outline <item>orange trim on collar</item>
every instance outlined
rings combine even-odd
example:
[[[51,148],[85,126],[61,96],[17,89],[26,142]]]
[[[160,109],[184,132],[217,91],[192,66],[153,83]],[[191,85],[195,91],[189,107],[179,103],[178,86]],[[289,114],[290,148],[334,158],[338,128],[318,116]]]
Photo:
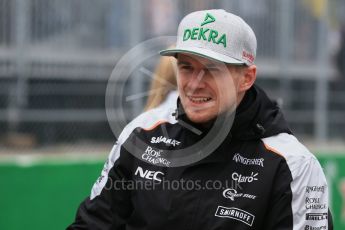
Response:
[[[169,122],[166,120],[161,120],[157,122],[152,126],[148,128],[143,128],[143,130],[148,131],[155,129],[155,128],[161,124]]]
[[[278,151],[272,147],[267,145],[267,144],[263,142],[264,145],[266,149],[284,158],[285,159],[286,159],[283,154]]]

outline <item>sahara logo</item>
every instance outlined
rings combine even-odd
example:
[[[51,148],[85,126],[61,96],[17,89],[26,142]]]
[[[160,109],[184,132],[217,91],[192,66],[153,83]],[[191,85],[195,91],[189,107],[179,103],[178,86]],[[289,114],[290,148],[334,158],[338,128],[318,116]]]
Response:
[[[158,136],[160,137],[152,137],[151,139],[151,143],[162,143],[162,142],[166,144],[167,145],[171,145],[175,147],[176,146],[180,144],[181,142],[178,141],[173,139],[167,138],[163,136]]]

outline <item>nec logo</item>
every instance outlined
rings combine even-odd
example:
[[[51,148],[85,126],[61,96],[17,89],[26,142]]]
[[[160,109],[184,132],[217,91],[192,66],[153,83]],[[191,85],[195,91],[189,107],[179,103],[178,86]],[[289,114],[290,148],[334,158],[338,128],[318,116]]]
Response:
[[[154,180],[160,182],[162,181],[162,178],[164,175],[165,174],[159,171],[155,171],[145,170],[145,171],[139,166],[138,166],[135,172],[135,175],[139,175],[142,179],[143,178],[151,180]]]

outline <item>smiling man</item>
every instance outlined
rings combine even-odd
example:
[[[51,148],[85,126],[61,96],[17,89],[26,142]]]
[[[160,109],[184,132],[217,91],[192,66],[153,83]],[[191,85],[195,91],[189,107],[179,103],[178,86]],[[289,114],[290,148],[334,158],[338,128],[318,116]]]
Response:
[[[240,17],[222,10],[208,10],[190,13],[179,24],[176,48],[164,50],[160,54],[177,58],[177,80],[179,95],[174,112],[159,108],[145,112],[125,127],[109,156],[101,175],[94,185],[90,196],[80,205],[75,222],[67,229],[148,229],[179,229],[286,230],[333,229],[328,200],[328,187],[322,168],[317,160],[293,135],[286,123],[280,109],[266,95],[264,91],[255,85],[257,67],[254,63],[256,55],[256,38],[252,29]]]
[[[184,54],[182,53],[177,55],[178,63],[178,81],[179,96],[182,104],[189,119],[196,123],[200,123],[207,122],[214,119],[220,114],[236,108],[243,98],[246,92],[253,84],[256,77],[256,69],[255,65],[245,68],[243,66],[229,65],[192,54]]]

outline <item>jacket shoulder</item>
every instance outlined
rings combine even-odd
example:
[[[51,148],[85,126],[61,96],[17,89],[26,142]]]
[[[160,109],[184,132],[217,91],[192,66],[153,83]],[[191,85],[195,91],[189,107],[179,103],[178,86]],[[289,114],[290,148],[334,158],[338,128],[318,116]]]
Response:
[[[262,140],[266,149],[279,155],[285,159],[288,165],[293,177],[296,177],[298,172],[300,168],[311,162],[317,161],[316,157],[301,143],[297,139],[296,137],[290,134],[286,133],[280,133],[280,134],[266,138],[263,138]]]
[[[163,123],[168,123],[173,124],[177,123],[177,121],[173,114],[173,113],[172,109],[168,109],[161,107],[157,107],[159,108],[152,109],[143,113],[138,116],[125,126],[118,139],[119,143],[123,144],[129,136],[136,128],[140,128],[144,130],[151,130]]]

